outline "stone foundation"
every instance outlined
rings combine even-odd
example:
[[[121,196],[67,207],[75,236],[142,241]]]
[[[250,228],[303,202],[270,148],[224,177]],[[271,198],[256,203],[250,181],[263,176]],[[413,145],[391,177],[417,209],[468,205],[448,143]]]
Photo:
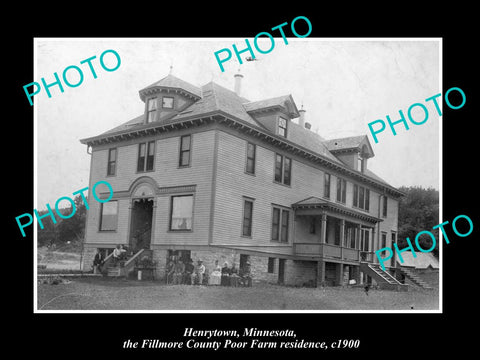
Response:
[[[285,266],[285,285],[298,286],[309,286],[313,287],[316,285],[317,267],[317,263],[318,262],[314,261],[287,260],[286,259]]]
[[[264,282],[274,284],[279,283],[279,257],[275,254],[261,254],[244,251],[237,249],[231,249],[211,246],[199,247],[190,247],[186,246],[178,247],[173,246],[170,248],[165,247],[159,248],[154,245],[152,248],[152,259],[157,265],[155,274],[155,280],[164,281],[166,277],[166,272],[167,258],[169,250],[190,251],[190,256],[196,265],[198,260],[202,260],[208,272],[211,273],[215,267],[215,260],[222,267],[226,261],[230,268],[234,262],[239,270],[241,255],[250,261],[252,278],[254,283]],[[290,286],[317,286],[317,281],[318,261],[309,261],[285,259],[283,284]],[[328,281],[328,276],[332,277],[330,283],[326,280],[326,285],[348,285],[348,277],[353,278],[357,280],[357,284],[360,283],[360,272],[358,267],[354,266],[351,270],[352,274],[348,275],[347,269],[340,273],[340,268],[341,264],[333,264],[336,266],[330,270],[331,274],[326,274]],[[91,270],[94,256],[97,247],[89,245],[84,248],[82,268],[85,272]],[[269,258],[273,258],[273,267],[268,272]]]

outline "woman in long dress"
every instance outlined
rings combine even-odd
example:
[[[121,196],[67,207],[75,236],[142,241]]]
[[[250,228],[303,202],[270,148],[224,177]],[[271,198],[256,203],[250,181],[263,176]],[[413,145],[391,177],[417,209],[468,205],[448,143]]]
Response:
[[[220,285],[221,281],[221,268],[219,264],[218,265],[218,260],[215,261],[215,266],[209,278],[209,285]]]

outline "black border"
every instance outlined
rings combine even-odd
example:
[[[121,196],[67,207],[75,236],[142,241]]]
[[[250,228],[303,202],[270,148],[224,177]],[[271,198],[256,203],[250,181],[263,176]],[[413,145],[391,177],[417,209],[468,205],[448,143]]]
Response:
[[[443,280],[444,314],[33,314],[33,273],[32,232],[20,238],[14,216],[33,210],[33,109],[26,101],[22,86],[33,81],[33,37],[237,37],[252,38],[258,33],[301,15],[308,17],[314,27],[310,37],[443,37],[443,90],[456,86],[462,88],[467,96],[467,104],[460,110],[451,110],[443,102],[443,218],[451,222],[458,214],[467,214],[478,227],[476,177],[475,127],[477,122],[474,112],[478,91],[473,81],[477,75],[473,63],[476,58],[473,26],[468,18],[469,8],[449,8],[445,15],[433,11],[433,7],[424,10],[410,6],[379,8],[362,3],[358,8],[328,9],[316,4],[313,10],[308,10],[301,4],[267,6],[263,14],[254,3],[223,4],[216,8],[213,3],[184,9],[176,6],[169,11],[159,10],[159,20],[155,22],[145,13],[144,4],[137,4],[135,9],[111,8],[104,13],[95,8],[82,12],[38,11],[33,10],[18,20],[23,30],[7,41],[8,48],[16,52],[7,58],[9,73],[7,92],[9,114],[4,121],[10,134],[17,134],[21,145],[20,155],[16,146],[8,146],[10,153],[5,165],[15,172],[9,174],[9,197],[6,221],[10,240],[4,244],[7,261],[12,260],[4,278],[13,321],[8,323],[19,330],[10,332],[6,341],[18,351],[25,354],[31,349],[55,358],[87,355],[96,357],[103,356],[128,355],[130,350],[121,349],[124,339],[156,338],[180,340],[185,327],[226,329],[252,327],[263,329],[294,329],[299,338],[325,341],[349,338],[362,340],[360,348],[351,353],[379,356],[401,352],[406,356],[427,351],[429,355],[437,355],[462,343],[462,350],[473,347],[475,329],[466,327],[476,310],[475,282],[476,276],[474,254],[478,254],[477,226],[468,238],[459,238],[449,231],[451,243],[443,246],[444,274]],[[148,355],[162,356],[164,351],[142,351]],[[97,324],[104,324],[105,329],[98,335]],[[330,351],[329,355],[342,356],[341,351]],[[139,356],[141,351],[131,350],[132,356]],[[282,350],[288,355],[295,350]]]

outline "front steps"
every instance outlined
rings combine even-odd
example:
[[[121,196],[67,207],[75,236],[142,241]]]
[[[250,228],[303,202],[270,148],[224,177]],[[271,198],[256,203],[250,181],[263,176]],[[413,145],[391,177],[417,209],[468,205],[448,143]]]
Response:
[[[424,289],[434,289],[430,285],[421,279],[420,277],[410,270],[405,268],[402,268],[401,271],[405,276],[406,277],[416,285]]]
[[[387,272],[381,269],[380,265],[376,264],[368,263],[361,263],[360,270],[373,278],[378,284],[381,289],[385,289],[401,291],[408,291],[408,285],[403,284],[390,274]]]
[[[113,264],[113,259],[110,259],[106,265],[106,275],[110,277],[127,277],[130,272],[133,271],[137,260],[142,258],[147,257],[151,259],[152,255],[152,250],[142,249],[136,253],[132,256],[127,257],[126,259],[120,261],[116,264]]]

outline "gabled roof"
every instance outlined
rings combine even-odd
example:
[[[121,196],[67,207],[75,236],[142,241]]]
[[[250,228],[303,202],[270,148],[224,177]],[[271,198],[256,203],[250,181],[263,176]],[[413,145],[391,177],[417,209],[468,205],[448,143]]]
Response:
[[[356,136],[340,138],[328,140],[324,142],[325,146],[333,153],[339,152],[356,151],[361,151],[363,146],[366,145],[369,153],[370,157],[374,156],[372,147],[366,135],[359,135],[361,136]]]
[[[325,209],[330,211],[348,215],[357,218],[367,221],[371,223],[376,223],[384,220],[375,217],[367,213],[347,207],[341,204],[333,202],[314,196],[312,196],[291,205],[293,209]]]
[[[253,102],[249,102],[242,104],[247,112],[253,112],[263,110],[279,108],[291,117],[294,118],[299,116],[299,112],[291,95],[286,95],[262,100]]]
[[[437,258],[430,253],[425,253],[417,251],[415,253],[416,257],[413,257],[412,251],[406,251],[401,253],[401,255],[404,261],[405,262],[401,263],[399,258],[397,255],[396,261],[400,266],[409,267],[413,267],[417,269],[427,269],[430,265],[434,269],[439,269],[439,262]]]
[[[140,90],[139,93],[142,100],[144,100],[144,93],[148,90],[158,88],[167,88],[172,89],[183,90],[197,97],[201,98],[201,89],[196,86],[189,83],[170,74],[158,81]]]

